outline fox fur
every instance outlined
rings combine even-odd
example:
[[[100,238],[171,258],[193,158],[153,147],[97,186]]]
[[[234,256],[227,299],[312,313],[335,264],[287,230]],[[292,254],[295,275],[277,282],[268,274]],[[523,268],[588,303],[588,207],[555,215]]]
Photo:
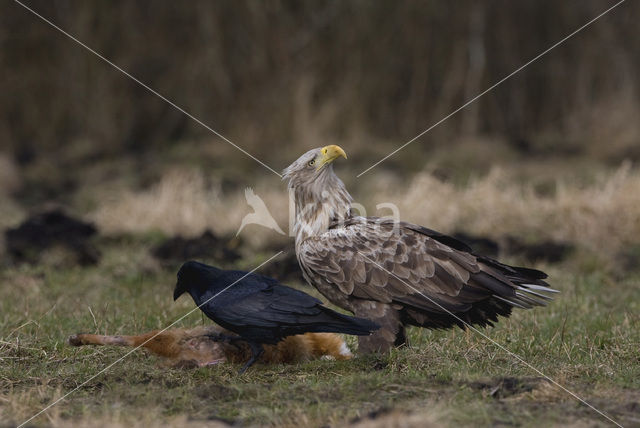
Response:
[[[117,335],[76,334],[69,337],[68,342],[71,346],[100,345],[142,347],[150,352],[163,358],[163,367],[200,367],[227,362],[234,363],[243,363],[249,360],[251,354],[249,346],[241,341],[233,342],[214,340],[213,337],[230,336],[235,335],[217,326],[205,326],[189,329],[179,329],[155,330],[142,334],[129,336]],[[332,333],[306,333],[306,334],[287,337],[275,345],[264,345],[265,352],[259,360],[263,363],[293,363],[325,357],[341,360],[349,359],[353,356],[343,339],[339,335]]]

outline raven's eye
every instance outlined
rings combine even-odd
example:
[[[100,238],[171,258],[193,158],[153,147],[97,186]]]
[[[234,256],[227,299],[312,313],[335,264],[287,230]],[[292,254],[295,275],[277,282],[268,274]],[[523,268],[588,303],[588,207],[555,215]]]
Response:
[[[307,165],[309,166],[313,166],[315,164],[315,160],[310,160],[312,161],[309,161]]]

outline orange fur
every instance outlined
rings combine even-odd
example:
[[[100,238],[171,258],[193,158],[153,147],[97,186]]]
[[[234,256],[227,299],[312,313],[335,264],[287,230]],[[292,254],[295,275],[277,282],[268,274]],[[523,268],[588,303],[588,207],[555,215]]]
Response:
[[[96,345],[141,347],[165,359],[164,365],[172,367],[183,366],[195,366],[199,367],[224,362],[245,363],[250,357],[249,347],[243,343],[235,344],[214,341],[206,335],[233,334],[217,326],[209,326],[190,329],[170,329],[163,331],[155,330],[140,335],[124,336],[109,336],[90,334],[77,334],[69,337],[68,343],[73,346]],[[260,360],[264,363],[293,363],[328,356],[341,361],[352,357],[344,341],[339,335],[331,333],[305,333],[307,334],[287,337],[276,345],[264,345],[265,352]]]

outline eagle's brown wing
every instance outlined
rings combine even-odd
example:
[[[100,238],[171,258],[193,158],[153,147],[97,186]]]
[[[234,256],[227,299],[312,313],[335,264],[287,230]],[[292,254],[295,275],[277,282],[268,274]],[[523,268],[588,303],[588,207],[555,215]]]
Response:
[[[511,267],[490,259],[474,255],[466,245],[454,239],[417,225],[375,218],[354,217],[345,224],[339,225],[320,235],[306,239],[298,248],[298,256],[306,276],[314,282],[324,280],[338,288],[342,293],[354,298],[398,305],[404,309],[410,323],[427,327],[447,327],[451,325],[464,325],[463,320],[468,323],[485,325],[497,320],[497,315],[509,315],[512,306],[527,308],[544,304],[548,297],[540,292],[553,292],[543,280],[547,275],[536,270]]]

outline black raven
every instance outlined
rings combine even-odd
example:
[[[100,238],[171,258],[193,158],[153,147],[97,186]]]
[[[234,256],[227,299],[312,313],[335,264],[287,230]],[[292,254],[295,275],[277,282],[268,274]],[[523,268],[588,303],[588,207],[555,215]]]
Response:
[[[275,344],[286,337],[311,332],[328,332],[358,335],[368,335],[379,328],[377,324],[365,319],[344,315],[323,306],[321,301],[303,292],[280,284],[276,279],[253,273],[223,270],[194,261],[184,263],[177,275],[177,282],[174,292],[174,301],[187,291],[196,304],[208,317],[221,326],[239,335],[226,340],[243,340],[250,345],[252,357],[240,371],[240,375],[264,353],[263,344]]]

